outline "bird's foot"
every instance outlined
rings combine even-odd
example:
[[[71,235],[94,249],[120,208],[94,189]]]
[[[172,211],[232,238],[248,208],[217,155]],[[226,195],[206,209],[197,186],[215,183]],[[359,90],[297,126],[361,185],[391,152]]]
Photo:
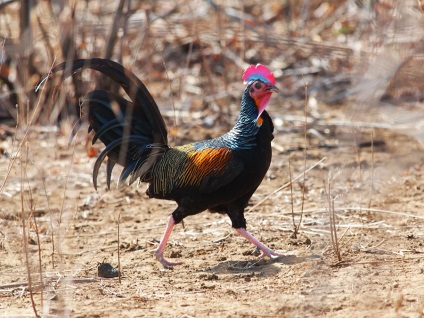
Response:
[[[242,236],[248,240],[250,242],[256,246],[254,253],[261,251],[261,253],[259,256],[259,258],[269,257],[270,259],[274,259],[285,255],[270,249],[269,247],[262,243],[249,233],[246,229],[242,228],[236,228],[235,230]]]
[[[286,256],[283,254],[270,249],[268,247],[262,248],[264,249],[258,248],[261,250],[261,254],[259,256],[260,259],[267,257],[271,259],[275,259],[279,257]]]
[[[161,251],[157,251],[156,254],[156,259],[165,267],[163,268],[169,269],[173,269],[175,265],[180,265],[183,263],[181,262],[172,262],[168,261],[163,257],[163,253]]]

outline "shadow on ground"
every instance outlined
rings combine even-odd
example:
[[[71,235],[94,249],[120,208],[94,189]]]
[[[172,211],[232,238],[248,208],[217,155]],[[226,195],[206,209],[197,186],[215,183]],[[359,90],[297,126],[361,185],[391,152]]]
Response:
[[[273,264],[279,263],[287,265],[291,265],[296,264],[320,260],[322,258],[318,255],[300,256],[288,255],[269,260],[262,259],[258,259],[246,261],[226,261],[218,264],[205,270],[205,272],[211,272],[217,274],[234,274],[250,272],[261,272],[265,276],[269,276],[276,275],[282,268]]]

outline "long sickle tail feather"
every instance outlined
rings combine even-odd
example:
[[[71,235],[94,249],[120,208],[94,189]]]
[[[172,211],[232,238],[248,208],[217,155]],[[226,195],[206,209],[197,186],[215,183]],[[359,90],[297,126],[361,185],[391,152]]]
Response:
[[[167,135],[165,123],[153,98],[142,82],[132,73],[116,62],[102,59],[88,59],[86,60],[77,60],[60,64],[53,68],[50,74],[36,85],[36,91],[51,74],[60,71],[64,70],[63,79],[78,71],[85,69],[94,69],[104,74],[122,86],[133,102],[127,100],[110,92],[103,90],[96,90],[87,94],[84,99],[83,109],[88,109],[89,133],[92,129],[96,132],[93,139],[93,143],[100,139],[106,146],[97,159],[93,169],[93,184],[97,190],[97,178],[101,164],[108,157],[106,172],[107,187],[110,188],[112,170],[117,163],[124,167],[117,185],[122,185],[130,175],[130,184],[140,177],[140,181],[148,181],[151,177],[151,170],[161,158],[167,149]],[[75,135],[79,126],[79,122],[71,133]],[[81,117],[87,117],[87,113],[83,113]]]
[[[143,83],[130,71],[126,69],[121,65],[111,60],[96,58],[91,59],[80,59],[68,62],[65,62],[55,66],[51,71],[49,75],[42,79],[36,86],[35,90],[37,91],[48,78],[52,74],[60,71],[64,71],[63,78],[68,77],[77,72],[86,69],[91,69],[99,71],[119,84],[123,88],[140,112],[144,113],[145,116],[154,133],[154,143],[167,144],[167,135],[166,126],[155,101]]]

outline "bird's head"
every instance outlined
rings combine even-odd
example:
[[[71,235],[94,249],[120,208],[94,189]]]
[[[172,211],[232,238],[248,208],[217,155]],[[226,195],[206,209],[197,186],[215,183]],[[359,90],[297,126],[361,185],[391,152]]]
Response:
[[[259,126],[262,122],[261,115],[263,111],[264,111],[270,100],[272,93],[279,91],[275,84],[275,78],[273,74],[266,66],[259,64],[249,66],[244,72],[242,78],[244,82],[248,84],[247,88],[249,95],[254,101],[257,108],[258,113],[257,122]]]

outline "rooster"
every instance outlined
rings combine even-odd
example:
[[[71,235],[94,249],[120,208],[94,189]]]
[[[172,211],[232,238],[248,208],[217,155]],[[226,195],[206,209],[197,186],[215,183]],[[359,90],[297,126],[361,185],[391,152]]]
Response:
[[[102,73],[120,85],[128,95],[131,101],[105,90],[96,90],[87,94],[83,105],[88,111],[89,131],[94,130],[93,144],[100,139],[106,146],[97,159],[93,171],[93,183],[96,190],[98,171],[103,161],[107,157],[106,173],[107,185],[110,190],[111,173],[116,163],[124,167],[118,181],[119,186],[127,182],[131,184],[137,180],[148,183],[147,195],[151,198],[173,200],[179,205],[169,218],[166,228],[155,253],[157,260],[166,268],[171,269],[182,262],[169,262],[164,256],[165,248],[174,226],[190,215],[194,215],[206,210],[227,214],[232,222],[232,227],[243,237],[256,246],[262,257],[276,258],[283,255],[266,246],[246,230],[246,221],[243,212],[249,200],[262,181],[270,165],[272,153],[271,144],[273,137],[273,123],[265,109],[269,102],[273,92],[278,92],[273,73],[266,67],[260,64],[250,66],[244,71],[242,78],[246,86],[242,95],[240,113],[234,127],[227,133],[219,137],[172,148],[168,145],[166,125],[153,98],[145,86],[133,73],[114,61],[104,59],[94,58],[63,63],[54,67],[50,74],[63,70],[65,77],[84,69],[92,69]],[[46,76],[37,86],[37,90],[49,76]]]

